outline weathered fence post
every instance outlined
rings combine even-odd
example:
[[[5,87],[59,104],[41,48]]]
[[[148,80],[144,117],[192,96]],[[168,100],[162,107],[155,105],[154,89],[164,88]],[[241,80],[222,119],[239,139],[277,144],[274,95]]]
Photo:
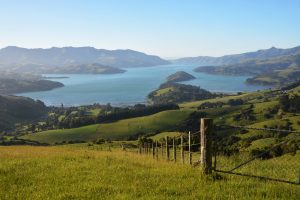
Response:
[[[153,160],[155,157],[155,149],[153,141],[152,143],[152,154]]]
[[[184,150],[183,141],[183,137],[181,134],[181,159],[183,165],[184,163]]]
[[[150,153],[149,152],[149,143],[147,141],[146,146],[146,154]]]
[[[189,151],[189,164],[191,165],[192,164],[192,160],[191,147],[191,133],[189,130],[189,149],[188,147]]]
[[[200,133],[201,143],[201,154],[200,159],[204,174],[210,174],[212,171],[212,144],[213,124],[213,120],[209,118],[202,118],[200,122]]]
[[[142,152],[142,148],[140,144],[139,146],[139,154],[143,153]]]
[[[156,139],[155,145],[155,149],[156,151],[155,152],[157,161],[158,159],[158,143]]]
[[[163,143],[162,141],[161,144],[161,156],[163,160],[164,155],[163,148],[164,150]]]
[[[169,162],[169,149],[168,140],[168,136],[166,136],[166,158]]]
[[[175,163],[176,161],[176,146],[175,137],[173,137],[173,157]]]

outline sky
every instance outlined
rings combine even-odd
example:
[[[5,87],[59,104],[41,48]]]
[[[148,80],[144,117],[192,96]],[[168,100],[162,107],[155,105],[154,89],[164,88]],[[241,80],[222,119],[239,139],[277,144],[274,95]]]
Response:
[[[270,48],[274,46],[280,48],[289,48],[300,45],[300,0],[294,0],[46,0],[0,0],[0,48],[8,46],[16,46],[28,48],[42,48],[70,46],[89,46],[106,49],[131,49],[167,58],[174,58],[190,56],[218,56]]]

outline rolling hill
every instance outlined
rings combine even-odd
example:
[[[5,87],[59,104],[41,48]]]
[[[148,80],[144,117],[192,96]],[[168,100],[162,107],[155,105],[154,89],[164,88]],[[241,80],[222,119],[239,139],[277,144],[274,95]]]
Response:
[[[37,69],[41,72],[39,73],[56,74],[117,74],[126,72],[127,71],[116,67],[104,66],[100,64],[96,63],[92,63],[94,64],[84,64],[70,65],[62,67],[49,68],[43,69]]]
[[[46,115],[47,109],[45,105],[40,101],[35,101],[29,98],[12,96],[8,96],[0,95],[0,131],[9,129],[13,128],[14,124],[20,122],[28,122],[32,120],[40,119],[43,115]]]
[[[186,118],[190,113],[190,111],[181,111],[173,110],[171,111],[164,111],[153,115],[122,120],[116,122],[110,123],[98,124],[80,127],[81,128],[65,129],[52,130],[36,133],[30,134],[20,137],[23,139],[37,141],[44,143],[48,143],[52,144],[57,143],[75,141],[92,141],[99,138],[114,140],[121,140],[136,139],[140,136],[151,134],[158,132],[165,131],[171,131],[176,129],[178,124]]]
[[[226,65],[218,66],[210,66],[198,67],[194,69],[194,71],[208,73],[212,74],[233,75],[243,75],[254,76],[246,81],[251,84],[275,85],[279,85],[281,86],[293,83],[300,80],[300,52],[299,54],[287,56],[282,56],[273,58],[265,59],[254,59],[245,61],[235,64]]]
[[[287,49],[282,49],[273,47],[268,49],[260,50],[253,52],[242,53],[242,54],[227,55],[219,57],[202,56],[196,57],[190,57],[182,58],[175,60],[171,61],[174,63],[185,64],[189,64],[202,66],[211,65],[222,65],[233,64],[249,60],[250,59],[265,59],[277,57],[281,56],[294,55],[300,53],[300,46],[295,47]]]
[[[0,49],[0,65],[4,68],[8,66],[13,67],[18,66],[21,70],[23,66],[29,65],[34,65],[38,67],[59,67],[71,65],[85,64],[98,63],[105,66],[110,66],[119,68],[136,67],[146,67],[165,64],[168,64],[169,62],[160,58],[157,56],[149,55],[139,52],[131,50],[112,50],[98,49],[91,47],[65,47],[59,48],[55,47],[47,49],[29,49],[12,46]]]

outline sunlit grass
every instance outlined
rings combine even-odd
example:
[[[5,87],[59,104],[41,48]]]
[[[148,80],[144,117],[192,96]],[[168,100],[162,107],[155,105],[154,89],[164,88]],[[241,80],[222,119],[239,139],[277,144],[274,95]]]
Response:
[[[255,179],[228,175],[222,175],[222,180],[215,180],[211,177],[206,177],[202,175],[199,167],[194,168],[187,165],[177,164],[159,159],[158,161],[151,158],[151,156],[139,155],[135,153],[123,152],[112,149],[112,152],[91,150],[87,148],[80,148],[67,146],[55,147],[45,147],[13,146],[11,147],[0,147],[0,199],[121,199],[273,199],[299,199],[300,195],[299,186],[280,183],[268,182]],[[258,170],[273,171],[277,171],[284,170],[283,175],[289,174],[288,168],[292,166],[285,163],[290,159],[280,159],[266,162],[265,168],[259,167],[259,163],[254,167],[250,169],[254,172]],[[224,163],[227,158],[219,158],[220,162]]]
[[[133,118],[122,120],[116,122],[104,124],[99,124],[80,127],[81,128],[65,129],[51,130],[38,133],[29,134],[22,137],[23,139],[27,139],[52,144],[56,142],[81,140],[82,141],[91,141],[100,138],[115,140],[125,140],[136,135],[151,134],[162,131],[171,131],[177,128],[182,122],[192,111],[169,110],[171,111],[164,111],[153,115]]]

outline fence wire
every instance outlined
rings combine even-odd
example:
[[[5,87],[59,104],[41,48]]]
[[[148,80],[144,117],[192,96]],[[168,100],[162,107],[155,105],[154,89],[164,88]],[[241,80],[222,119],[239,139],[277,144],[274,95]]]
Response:
[[[251,177],[262,179],[300,185],[300,157],[299,146],[297,146],[297,140],[299,140],[300,132],[291,130],[287,130],[266,128],[258,128],[246,126],[240,126],[218,125],[217,128],[222,131],[230,131],[230,129],[234,129],[269,132],[284,133],[288,134],[279,141],[278,142],[273,138],[276,144],[266,146],[262,149],[250,149],[247,151],[241,151],[239,150],[231,155],[224,155],[224,150],[222,151],[215,145],[215,157],[214,170],[218,172],[236,175]],[[281,147],[292,142],[293,140],[296,141],[294,149],[284,152]],[[218,144],[217,138],[215,138],[214,145]],[[294,133],[291,137],[288,135]],[[275,155],[271,154],[275,151]]]

